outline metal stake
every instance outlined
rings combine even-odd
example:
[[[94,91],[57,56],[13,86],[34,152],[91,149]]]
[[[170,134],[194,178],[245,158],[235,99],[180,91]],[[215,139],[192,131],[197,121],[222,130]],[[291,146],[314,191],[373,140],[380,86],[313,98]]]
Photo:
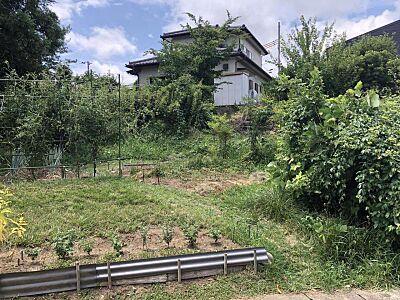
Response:
[[[227,266],[228,268],[227,263],[227,255],[225,252],[224,257],[224,275],[227,275],[228,271]]]
[[[81,284],[80,280],[81,282],[80,275],[80,267],[79,262],[76,262],[75,266],[76,268],[76,280],[77,292],[79,293],[81,289]]]
[[[108,283],[108,287],[110,290],[112,286],[112,282],[111,271],[110,264],[108,261],[107,265],[107,269]]]
[[[179,258],[177,261],[178,274],[177,272],[178,276],[178,283],[181,283],[182,278],[181,265],[181,261]]]
[[[254,263],[254,272],[256,273],[258,272],[258,268],[257,257],[256,251],[255,249],[253,253]]]

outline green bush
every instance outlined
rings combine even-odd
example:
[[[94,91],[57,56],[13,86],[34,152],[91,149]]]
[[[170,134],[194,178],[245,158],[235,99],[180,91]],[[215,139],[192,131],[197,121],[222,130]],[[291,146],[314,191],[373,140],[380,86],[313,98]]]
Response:
[[[397,98],[389,98],[381,99],[374,91],[362,92],[362,84],[358,83],[355,89],[348,90],[345,95],[329,99],[322,94],[323,83],[316,69],[311,75],[310,83],[306,85],[297,85],[296,89],[291,90],[284,112],[281,132],[282,137],[277,155],[278,161],[274,174],[285,181],[285,188],[295,199],[300,200],[314,208],[326,210],[346,218],[353,222],[378,229],[388,238],[393,241],[399,241],[400,225],[398,218],[400,214],[400,206],[398,200],[400,196],[400,117],[399,102]]]
[[[66,259],[70,258],[73,254],[73,247],[77,237],[74,231],[69,231],[66,233],[59,233],[55,238],[53,245],[55,251],[59,259]]]

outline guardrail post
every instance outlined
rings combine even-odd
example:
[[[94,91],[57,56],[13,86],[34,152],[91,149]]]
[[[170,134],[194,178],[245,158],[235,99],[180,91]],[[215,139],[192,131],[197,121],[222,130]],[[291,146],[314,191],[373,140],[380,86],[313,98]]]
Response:
[[[178,282],[181,283],[182,278],[181,265],[181,261],[179,258],[177,261],[177,268]]]
[[[107,265],[107,269],[108,283],[108,288],[111,289],[112,285],[111,270],[110,264],[108,261]]]
[[[227,263],[227,255],[225,252],[224,257],[224,275],[227,275],[228,271],[227,266],[228,268]]]
[[[257,273],[258,271],[258,266],[257,257],[256,250],[253,251],[254,267],[254,272]]]
[[[81,282],[80,275],[80,266],[79,262],[76,262],[75,266],[76,268],[76,279],[77,293],[79,293],[81,289],[81,284],[80,280]]]

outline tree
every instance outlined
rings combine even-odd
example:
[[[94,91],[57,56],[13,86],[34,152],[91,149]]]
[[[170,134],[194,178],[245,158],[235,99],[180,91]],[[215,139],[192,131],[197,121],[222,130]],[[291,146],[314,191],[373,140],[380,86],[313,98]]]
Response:
[[[57,60],[57,54],[66,51],[64,40],[69,28],[61,26],[57,15],[49,9],[49,5],[55,0],[2,0],[0,4],[0,77],[3,77],[6,72],[3,64],[7,61],[12,69],[15,69],[19,75],[23,75],[29,72],[39,72],[46,68],[53,68]]]
[[[238,19],[230,16],[228,11],[227,20],[220,26],[214,26],[201,17],[197,18],[188,12],[189,18],[193,21],[194,26],[187,24],[181,27],[189,32],[192,40],[188,43],[172,42],[167,40],[163,41],[161,50],[150,50],[150,52],[157,57],[160,64],[159,69],[163,77],[155,82],[151,89],[153,96],[151,101],[157,111],[155,117],[160,119],[169,127],[184,130],[195,127],[205,127],[213,107],[213,94],[218,87],[213,80],[221,76],[223,70],[216,70],[217,66],[231,55],[236,43],[235,39],[228,39],[233,36],[240,35],[240,30],[233,29],[231,25]]]
[[[326,48],[335,41],[335,37],[333,35],[333,24],[327,24],[322,31],[319,30],[316,23],[317,22],[316,18],[312,18],[306,19],[303,15],[300,18],[301,28],[296,27],[288,36],[287,39],[282,41],[282,54],[287,64],[282,70],[282,72],[292,78],[298,78],[307,83],[311,72],[315,67],[319,67],[324,59]]]

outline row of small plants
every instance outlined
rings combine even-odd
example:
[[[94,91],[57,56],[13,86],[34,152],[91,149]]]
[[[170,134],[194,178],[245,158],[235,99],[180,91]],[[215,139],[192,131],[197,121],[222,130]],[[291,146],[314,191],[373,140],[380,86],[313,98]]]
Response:
[[[71,258],[74,253],[74,246],[77,242],[81,249],[89,256],[91,255],[94,247],[93,241],[89,239],[79,239],[74,231],[67,231],[69,232],[58,234],[53,241],[53,249],[59,259],[65,260]],[[195,248],[200,230],[200,226],[192,223],[182,225],[181,228],[190,248]],[[114,252],[117,257],[120,257],[123,253],[122,249],[127,245],[116,232],[109,235],[109,236]],[[171,243],[174,238],[174,228],[169,224],[162,227],[162,239],[166,244],[169,249]],[[144,225],[139,228],[139,232],[142,240],[142,246],[144,250],[147,246],[149,234],[149,225]],[[24,250],[25,254],[33,260],[37,259],[41,252],[41,248],[37,247],[29,247]],[[208,236],[213,239],[215,243],[218,243],[222,235],[220,230],[214,227],[208,231]]]

